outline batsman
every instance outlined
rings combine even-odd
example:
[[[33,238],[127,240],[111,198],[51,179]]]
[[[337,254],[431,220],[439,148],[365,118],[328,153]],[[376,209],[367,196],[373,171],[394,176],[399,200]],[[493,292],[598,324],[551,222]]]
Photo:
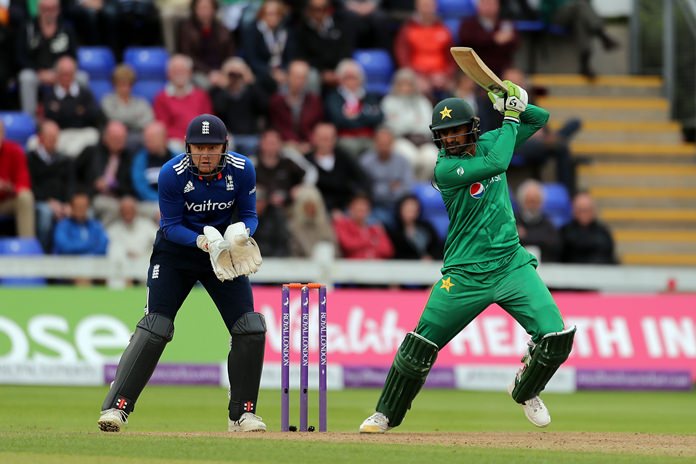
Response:
[[[501,127],[479,135],[479,121],[468,102],[458,98],[448,98],[439,102],[433,109],[431,131],[439,152],[433,179],[434,187],[439,190],[447,209],[450,222],[446,240],[442,278],[434,285],[416,328],[407,334],[397,352],[377,403],[376,412],[363,421],[359,429],[361,433],[382,433],[401,424],[412,402],[422,387],[439,351],[491,304],[496,303],[513,317],[531,337],[520,368],[508,389],[513,400],[521,405],[528,420],[538,427],[546,427],[551,420],[548,410],[539,396],[551,378],[570,353],[576,327],[566,329],[559,310],[546,286],[536,272],[537,260],[520,245],[505,175],[516,148],[546,124],[549,115],[546,110],[527,103],[527,91],[509,81],[504,81],[507,93],[499,95],[488,92],[494,108],[505,115]]]

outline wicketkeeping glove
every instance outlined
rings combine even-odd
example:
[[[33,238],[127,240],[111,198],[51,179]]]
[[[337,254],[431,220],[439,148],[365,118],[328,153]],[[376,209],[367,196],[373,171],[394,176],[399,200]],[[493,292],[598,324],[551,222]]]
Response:
[[[232,245],[229,251],[237,275],[248,275],[257,272],[262,263],[261,253],[255,240],[249,236],[248,230],[243,222],[238,222],[228,226],[223,237]]]
[[[204,235],[199,235],[197,239],[197,246],[203,250],[209,253],[212,267],[217,278],[221,281],[228,280],[232,280],[238,276],[235,270],[229,251],[231,245],[229,241],[225,240],[218,230],[210,226],[204,226]]]
[[[507,95],[504,104],[504,120],[508,120],[519,123],[520,121],[520,114],[526,110],[528,99],[527,91],[508,80],[503,82],[507,87]]]

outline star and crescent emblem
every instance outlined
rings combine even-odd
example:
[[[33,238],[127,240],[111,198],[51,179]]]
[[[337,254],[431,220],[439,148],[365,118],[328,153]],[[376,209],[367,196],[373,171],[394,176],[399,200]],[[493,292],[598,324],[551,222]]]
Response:
[[[451,120],[452,116],[451,115],[452,109],[449,109],[446,105],[441,112],[440,110],[441,118],[443,120],[446,118],[450,118]]]

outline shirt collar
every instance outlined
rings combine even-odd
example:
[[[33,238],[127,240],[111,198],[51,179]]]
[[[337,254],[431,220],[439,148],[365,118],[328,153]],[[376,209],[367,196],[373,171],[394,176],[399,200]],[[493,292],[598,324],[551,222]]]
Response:
[[[68,94],[75,98],[79,95],[80,91],[79,86],[76,82],[72,82],[66,93],[65,89],[61,86],[56,84],[54,87],[54,92],[57,98],[60,100],[64,99]]]

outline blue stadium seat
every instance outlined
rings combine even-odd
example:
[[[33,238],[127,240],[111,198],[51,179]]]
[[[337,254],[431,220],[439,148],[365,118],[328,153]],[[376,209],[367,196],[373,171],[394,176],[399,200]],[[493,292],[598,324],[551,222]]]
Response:
[[[353,57],[361,66],[365,74],[365,86],[367,91],[377,93],[383,95],[388,92],[391,82],[392,75],[394,71],[394,64],[391,57],[387,51],[382,49],[361,49],[354,52]]]
[[[552,223],[557,227],[561,227],[570,221],[572,217],[572,204],[568,193],[564,185],[557,183],[542,183],[544,194],[544,203],[541,208],[549,217]]]
[[[111,80],[113,70],[114,70],[116,61],[112,51],[107,47],[80,47],[77,52],[78,66],[88,74],[91,80]]]
[[[103,97],[108,94],[114,91],[112,82],[109,80],[90,80],[89,87],[94,96],[95,100],[100,103]]]
[[[15,112],[9,111],[7,112],[0,112],[0,119],[3,123],[5,128],[5,137],[9,140],[15,141],[23,147],[25,146],[28,139],[36,133],[36,125],[32,117],[28,114],[21,112]]]
[[[459,39],[459,30],[461,22],[461,18],[455,17],[457,18],[446,18],[442,20],[451,33],[453,42],[457,43]]]
[[[11,256],[35,256],[44,254],[41,246],[38,240],[34,238],[18,238],[14,237],[0,239],[0,255]],[[30,286],[45,285],[46,281],[44,278],[25,278],[5,277],[0,280],[0,286]]]
[[[166,80],[166,74],[167,62],[169,58],[169,54],[165,47],[127,47],[124,53],[124,62],[130,65],[135,71],[138,80]]]
[[[438,13],[441,18],[459,18],[468,17],[476,14],[476,6],[474,0],[437,0],[437,9]]]
[[[418,182],[412,188],[412,193],[420,200],[423,219],[424,218],[441,215],[447,215],[446,208],[439,192],[428,182]]]
[[[449,217],[446,215],[438,215],[426,219],[435,229],[440,239],[444,242],[446,238],[448,230],[449,222]]]
[[[151,105],[155,97],[160,91],[162,91],[167,81],[157,81],[149,80],[143,81],[137,80],[134,84],[132,91],[133,95],[141,97],[147,100]]]

